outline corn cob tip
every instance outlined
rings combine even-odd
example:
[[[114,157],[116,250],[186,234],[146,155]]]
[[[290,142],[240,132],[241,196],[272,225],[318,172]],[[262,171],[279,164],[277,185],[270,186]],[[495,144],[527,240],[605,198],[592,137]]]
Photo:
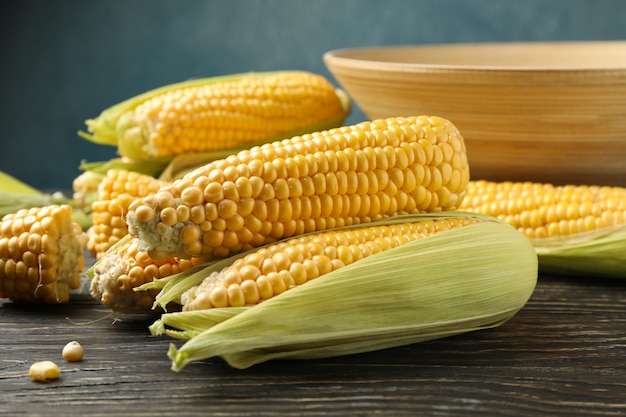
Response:
[[[153,308],[154,302],[159,290],[155,288],[143,290],[137,289],[145,284],[163,278],[183,272],[201,263],[201,259],[182,260],[173,257],[161,260],[152,259],[147,253],[139,250],[135,240],[127,235],[115,244],[96,262],[91,271],[91,281],[90,290],[92,297],[109,307],[116,313],[133,314],[153,314],[159,312],[160,308]]]

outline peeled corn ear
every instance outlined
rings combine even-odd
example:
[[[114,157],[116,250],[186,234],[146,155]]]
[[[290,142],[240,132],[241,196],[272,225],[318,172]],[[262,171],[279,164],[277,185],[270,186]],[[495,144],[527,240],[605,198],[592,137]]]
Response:
[[[456,209],[463,199],[469,176],[469,168],[463,136],[449,120],[431,116],[384,119],[312,133],[254,147],[198,168],[154,194],[131,203],[127,219],[130,234],[138,238],[142,250],[148,251],[155,258],[175,255],[181,257],[201,256],[207,259],[223,258],[285,238],[319,230],[325,230],[346,225],[367,223],[395,215]]]
[[[350,110],[349,100],[345,94],[320,75],[299,71],[279,71],[266,73],[251,73],[199,79],[164,86],[129,99],[102,112],[100,116],[86,121],[89,133],[79,132],[80,136],[98,143],[116,145],[120,154],[132,160],[146,160],[166,158],[185,153],[204,152],[217,149],[234,148],[253,143],[261,143],[310,131],[319,130],[341,125]]]
[[[528,237],[538,253],[540,272],[548,274],[577,275],[626,279],[626,188],[620,187],[576,185],[555,185],[543,183],[523,182],[493,182],[480,180],[469,182],[467,189],[467,195],[459,209],[495,216],[507,222]]]
[[[178,349],[172,344],[168,353],[172,361],[172,369],[178,370],[193,361],[219,356],[235,368],[245,368],[264,361],[281,358],[302,359],[338,356],[395,347],[500,325],[512,317],[528,300],[534,289],[537,277],[537,257],[528,239],[505,223],[491,217],[455,212],[411,216],[411,221],[466,217],[478,220],[473,223],[434,234],[367,257],[328,273],[251,307],[227,307],[165,314],[150,327],[153,334],[168,334],[187,341]],[[395,218],[386,221],[407,221]]]

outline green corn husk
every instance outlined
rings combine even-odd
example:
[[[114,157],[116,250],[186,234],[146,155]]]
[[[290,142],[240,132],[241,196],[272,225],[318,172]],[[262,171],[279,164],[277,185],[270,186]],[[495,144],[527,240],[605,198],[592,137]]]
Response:
[[[86,230],[91,224],[91,219],[87,214],[74,204],[74,202],[60,191],[52,193],[45,193],[36,189],[16,178],[4,172],[0,171],[0,219],[7,214],[14,213],[21,209],[27,209],[37,207],[42,207],[55,204],[67,204],[71,205],[73,209],[72,214],[73,220]]]
[[[562,237],[530,240],[534,246],[538,256],[540,273],[548,275],[561,275],[606,278],[626,279],[626,225],[619,225],[613,227]]]
[[[221,357],[234,368],[246,368],[265,361],[282,358],[305,359],[329,357],[385,349],[497,326],[507,321],[527,302],[535,287],[537,276],[537,256],[528,239],[505,223],[491,217],[458,212],[399,217],[386,222],[461,216],[469,216],[483,220],[477,223],[435,234],[371,256],[287,291],[255,306],[239,308],[216,308],[207,310],[166,313],[149,328],[153,335],[165,334],[186,341],[180,348],[171,345],[168,354],[172,362],[172,369],[178,371],[191,362],[212,357]],[[160,296],[166,299],[175,299],[188,285],[174,277],[166,283]]]

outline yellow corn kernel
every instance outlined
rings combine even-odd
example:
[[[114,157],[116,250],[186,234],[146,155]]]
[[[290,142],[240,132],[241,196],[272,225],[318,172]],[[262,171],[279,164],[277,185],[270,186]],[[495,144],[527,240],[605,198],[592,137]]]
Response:
[[[109,169],[98,185],[99,198],[92,203],[92,227],[89,234],[88,248],[99,260],[109,248],[129,233],[125,219],[130,203],[136,199],[156,192],[159,188],[168,184],[168,182],[158,180],[150,176],[131,171]]]
[[[39,208],[23,209],[3,217],[0,223],[0,297],[22,302],[52,304],[69,302],[70,291],[79,287],[84,263],[83,251],[87,239],[81,227],[72,220],[72,207],[68,205],[51,205]]]
[[[451,122],[437,117],[422,116],[371,121],[296,137],[255,147],[196,169],[153,195],[131,203],[127,218],[130,233],[139,238],[140,248],[154,255],[163,254],[184,257],[200,256],[210,259],[220,258],[295,235],[347,225],[367,223],[395,215],[450,210],[456,209],[463,199],[469,178],[469,171],[463,138]],[[183,205],[183,193],[193,203],[188,212],[196,212],[204,207],[206,215],[173,222],[172,216],[164,223],[162,214]],[[188,233],[182,239],[181,232],[188,224],[194,228],[193,234]],[[451,168],[453,173],[438,174]],[[199,237],[194,243],[190,235]],[[193,222],[197,218],[201,220],[200,224]]]
[[[377,226],[366,226],[359,228],[344,230],[334,230],[311,234],[287,240],[261,249],[235,261],[229,266],[220,271],[212,273],[199,284],[185,292],[181,298],[184,310],[197,310],[218,307],[237,307],[257,304],[294,287],[375,254],[430,235],[474,223],[478,220],[467,217],[459,217]],[[309,260],[309,267],[304,267]]]
[[[193,80],[160,88],[130,99],[106,110],[96,119],[85,121],[91,134],[80,132],[81,136],[95,142],[117,145],[121,155],[134,160],[168,157],[179,154],[233,148],[309,131],[339,126],[348,114],[349,106],[347,98],[322,76],[302,71],[280,71],[282,72],[239,74],[230,76]]]
[[[151,309],[158,290],[136,291],[134,289],[153,280],[167,277],[187,270],[203,262],[200,258],[194,258],[187,260],[174,257],[159,260],[153,259],[145,252],[138,250],[135,240],[127,235],[108,251],[103,256],[92,268],[91,295],[103,304],[108,306],[114,311],[120,313],[149,313]]]
[[[33,363],[29,369],[29,376],[33,381],[42,382],[53,380],[59,377],[61,373],[60,369],[56,363],[50,360],[46,360]]]

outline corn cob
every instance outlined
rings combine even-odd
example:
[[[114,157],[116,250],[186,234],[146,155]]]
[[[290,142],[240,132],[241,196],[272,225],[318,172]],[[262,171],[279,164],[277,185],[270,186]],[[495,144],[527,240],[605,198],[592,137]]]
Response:
[[[137,200],[131,204],[127,218],[130,234],[139,238],[140,248],[156,258],[176,255],[182,257],[201,256],[208,260],[224,257],[288,237],[347,225],[365,223],[399,214],[454,210],[462,201],[469,178],[469,171],[463,138],[451,122],[437,117],[420,116],[407,118],[390,118],[299,136],[250,149],[196,169],[153,195]]]
[[[341,125],[350,110],[348,97],[340,90],[336,90],[329,81],[319,75],[298,71],[279,71],[281,72],[238,74],[229,76],[200,79],[169,85],[129,99],[104,111],[99,117],[85,121],[90,133],[79,132],[80,136],[98,143],[116,145],[120,154],[132,160],[143,160],[167,158],[184,153],[203,152],[218,149],[235,148],[253,143],[261,143],[311,131],[319,130]]]
[[[98,260],[115,243],[128,234],[125,216],[132,201],[155,192],[161,187],[170,183],[158,180],[150,176],[129,171],[110,169],[98,185],[98,199],[92,203],[92,227],[89,234],[88,250],[94,254]]]
[[[505,221],[527,236],[536,249],[539,257],[539,263],[542,273],[575,274],[626,278],[626,252],[623,247],[626,240],[626,188],[619,187],[575,185],[558,185],[529,182],[493,182],[481,180],[468,183],[466,197],[459,209],[494,216]]]
[[[83,249],[86,242],[86,237],[80,226],[72,220],[72,207],[68,205],[52,205],[43,207],[19,210],[3,217],[0,223],[0,297],[20,302],[52,304],[69,302],[70,290],[78,288],[80,284],[81,274],[84,267]]]
[[[433,234],[474,223],[479,220],[470,218],[458,217],[376,226],[365,226],[355,229],[326,231],[295,238],[261,249],[233,262],[232,266],[212,273],[198,285],[193,287],[181,295],[183,310],[194,310],[218,307],[236,307],[257,304],[294,287],[372,255]]]
[[[513,316],[528,300],[534,289],[537,277],[537,258],[533,247],[523,235],[505,223],[489,216],[458,212],[446,212],[395,217],[372,223],[370,227],[420,223],[449,224],[440,231],[418,238],[400,237],[398,246],[361,258],[287,290],[260,303],[241,307],[212,308],[163,314],[150,328],[153,335],[165,334],[184,341],[180,349],[171,344],[168,354],[172,361],[172,369],[177,371],[194,361],[219,355],[235,368],[245,368],[264,361],[280,358],[303,359],[344,355],[394,347],[500,325]],[[202,271],[189,271],[167,283],[156,299],[175,299],[209,270],[225,274],[249,254],[218,261]],[[347,240],[356,238],[358,229],[353,226],[345,228]],[[285,259],[293,255],[288,246],[282,246]],[[328,244],[339,252],[341,241]],[[402,234],[408,230],[398,226],[394,232]],[[309,253],[307,260],[317,255]]]
[[[158,260],[151,259],[146,252],[139,251],[135,240],[127,235],[107,251],[104,256],[87,272],[91,279],[90,291],[92,296],[103,304],[109,306],[114,312],[132,314],[151,312],[155,297],[160,290],[154,289],[143,291],[134,291],[134,289],[144,284],[182,272],[202,263],[202,259],[194,258],[189,260],[179,259],[174,257]]]

